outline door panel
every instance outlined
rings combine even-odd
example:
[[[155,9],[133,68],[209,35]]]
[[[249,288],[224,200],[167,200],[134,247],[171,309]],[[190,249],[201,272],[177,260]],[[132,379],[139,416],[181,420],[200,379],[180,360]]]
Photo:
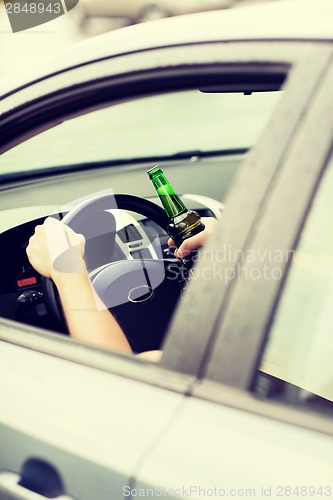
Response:
[[[191,498],[196,499],[207,497],[215,498],[226,497],[265,497],[276,498],[296,495],[297,488],[299,495],[319,497],[330,496],[333,492],[331,482],[333,462],[332,449],[333,437],[305,429],[241,410],[200,400],[192,397],[186,401],[181,412],[148,458],[139,469],[133,491],[138,497],[153,491],[157,497],[162,496],[161,492],[168,492],[168,498]],[[237,393],[234,389],[228,393],[229,401],[237,399]]]
[[[122,490],[127,484],[142,455],[168,423],[184,397],[175,393],[77,364],[0,341],[0,394],[0,471],[11,471],[19,474],[25,461],[30,458],[36,458],[47,462],[56,468],[65,486],[65,493],[81,500],[122,499]]]

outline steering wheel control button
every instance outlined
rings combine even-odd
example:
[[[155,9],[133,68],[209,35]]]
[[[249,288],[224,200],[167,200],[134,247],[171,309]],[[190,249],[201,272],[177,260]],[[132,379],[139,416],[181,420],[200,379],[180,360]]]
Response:
[[[128,294],[128,300],[133,303],[140,303],[145,302],[153,297],[154,293],[153,289],[147,285],[141,285],[131,289]]]
[[[138,243],[132,244],[129,244],[129,248],[136,248],[142,246],[142,242]]]
[[[123,243],[128,243],[134,241],[140,240],[141,236],[138,230],[134,225],[135,224],[131,224],[126,227],[118,231],[118,235]]]

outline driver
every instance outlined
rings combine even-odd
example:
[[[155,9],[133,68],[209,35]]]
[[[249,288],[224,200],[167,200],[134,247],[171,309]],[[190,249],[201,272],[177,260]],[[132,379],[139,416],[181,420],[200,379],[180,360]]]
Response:
[[[102,303],[90,281],[84,258],[84,251],[85,241],[83,235],[76,233],[70,228],[54,218],[47,218],[43,224],[36,227],[34,235],[30,239],[26,250],[30,263],[38,273],[53,280],[58,290],[70,335],[75,339],[126,353],[133,353],[131,348],[122,329],[106,306]],[[180,247],[174,251],[177,258],[183,258],[189,255],[191,251],[205,244],[208,236],[216,226],[217,222],[215,218],[202,218],[206,227],[204,231],[184,241]],[[137,355],[153,361],[158,361],[161,357],[162,351],[149,351]],[[170,238],[167,244],[171,247],[176,246]]]

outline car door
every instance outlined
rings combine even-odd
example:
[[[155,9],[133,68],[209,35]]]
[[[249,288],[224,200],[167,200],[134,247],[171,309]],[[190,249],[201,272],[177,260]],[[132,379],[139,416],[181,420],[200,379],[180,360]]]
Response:
[[[175,422],[185,424],[193,413],[197,415],[197,425],[208,410],[207,425],[212,431],[218,419],[213,415],[215,407],[187,399],[196,378],[202,374],[202,362],[211,346],[209,319],[203,325],[197,324],[189,339],[187,328],[176,335],[174,325],[165,347],[165,357],[160,366],[110,353],[3,319],[1,323],[1,356],[5,360],[1,367],[1,441],[3,445],[0,457],[0,486],[3,497],[31,497],[31,490],[45,496],[66,494],[75,498],[120,498],[128,492],[142,466],[160,442],[164,443]],[[262,166],[252,198],[253,204],[246,207],[247,218],[236,232],[243,247],[283,155],[297,129],[298,122],[326,65],[328,51],[326,47],[313,51],[296,46],[292,47],[255,43],[249,45],[236,43],[230,46],[215,44],[211,46],[174,48],[143,55],[142,70],[129,84],[125,67],[132,68],[134,58],[128,56],[112,62],[113,79],[108,89],[125,88],[127,97],[138,97],[137,88],[142,94],[158,87],[172,64],[174,77],[184,82],[195,74],[200,75],[201,69],[215,71],[216,57],[219,57],[218,69],[225,71],[232,66],[246,69],[245,73],[259,66],[264,76],[281,71],[288,74],[287,91],[271,123],[244,168],[246,173],[253,164]],[[2,146],[16,142],[38,127],[47,127],[50,119],[59,119],[59,103],[64,96],[69,100],[71,89],[66,89],[62,92],[45,94],[7,115],[7,124],[3,127]],[[243,197],[241,173],[229,198],[232,214]],[[84,82],[81,95],[76,84],[71,111],[74,115],[83,107],[79,97],[86,97]],[[187,305],[192,299],[190,286],[176,318],[188,319]],[[222,288],[215,304],[220,307],[226,299]],[[275,146],[273,152],[264,148],[271,140]],[[186,346],[179,355],[175,355],[185,340]],[[99,82],[104,85],[107,77],[104,73]],[[182,420],[176,419],[183,406]],[[183,359],[191,360],[189,369]],[[45,109],[39,115],[44,98]],[[50,483],[55,484],[53,491],[49,491]],[[310,56],[312,64],[310,69],[307,61]],[[119,77],[114,88],[115,74]],[[186,446],[183,453],[192,451]],[[163,453],[159,458],[168,459]]]
[[[3,320],[1,324],[0,354],[2,359],[0,373],[1,396],[0,453],[0,498],[51,498],[67,494],[70,498],[91,499],[122,498],[122,490],[128,483],[141,458],[170,420],[183,400],[182,393],[188,389],[189,378],[165,374],[156,366],[151,367],[139,361],[88,347],[75,345],[70,339],[60,339],[55,335],[38,332]],[[167,389],[163,390],[159,387],[161,380]]]
[[[329,64],[298,125],[297,132],[283,154],[280,168],[256,218],[245,247],[232,246],[222,265],[230,267],[241,262],[241,267],[229,277],[229,295],[212,320],[213,327],[210,348],[205,351],[198,380],[180,414],[163,438],[139,469],[133,493],[139,495],[151,491],[177,498],[210,496],[216,498],[224,496],[267,496],[275,498],[283,496],[330,496],[332,492],[331,472],[333,456],[332,355],[332,244],[331,217],[333,120],[331,91],[333,80],[333,66]],[[195,329],[194,324],[215,309],[208,306],[187,316],[188,329]],[[225,232],[235,240],[230,221],[237,228],[236,214],[226,221]],[[192,300],[198,290],[196,282],[190,284]],[[198,263],[202,273],[211,263],[206,261]],[[211,286],[206,288],[207,300],[213,301]],[[184,367],[190,369],[190,360],[183,356]],[[210,247],[219,251],[217,237]],[[181,323],[181,318],[175,318],[174,331]],[[222,289],[225,274],[218,278]],[[245,176],[247,168],[245,164],[240,174]],[[251,203],[251,193],[246,200]]]

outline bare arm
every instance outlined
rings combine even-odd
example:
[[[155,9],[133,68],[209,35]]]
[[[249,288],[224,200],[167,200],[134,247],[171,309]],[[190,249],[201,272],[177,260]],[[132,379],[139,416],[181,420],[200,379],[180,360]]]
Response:
[[[90,281],[83,257],[84,251],[84,237],[77,234],[57,220],[48,218],[42,226],[37,226],[27,248],[27,255],[34,268],[41,274],[53,280],[58,289],[70,334],[74,338],[126,353],[132,352],[125,335],[117,322],[95,293]]]
[[[97,295],[90,281],[84,260],[84,237],[76,233],[60,222],[49,217],[42,226],[36,226],[35,233],[30,239],[27,249],[27,254],[31,264],[42,275],[53,280],[58,289],[69,331],[73,338],[126,353],[133,353],[123,331],[113,316]],[[179,257],[185,257],[194,249],[204,244],[210,232],[215,228],[217,223],[215,219],[203,218],[206,228],[203,232],[185,241],[174,254]],[[137,356],[152,361],[158,361],[161,357],[161,351],[150,351]],[[174,247],[174,242],[170,238],[169,245]]]
[[[98,345],[102,347],[110,348],[122,352],[131,353],[132,351],[124,333],[119,325],[107,308],[101,308],[100,303],[93,289],[87,273],[85,270],[81,273],[60,273],[54,274],[52,278],[58,289],[65,315],[69,331],[72,337],[82,341],[90,342]]]

